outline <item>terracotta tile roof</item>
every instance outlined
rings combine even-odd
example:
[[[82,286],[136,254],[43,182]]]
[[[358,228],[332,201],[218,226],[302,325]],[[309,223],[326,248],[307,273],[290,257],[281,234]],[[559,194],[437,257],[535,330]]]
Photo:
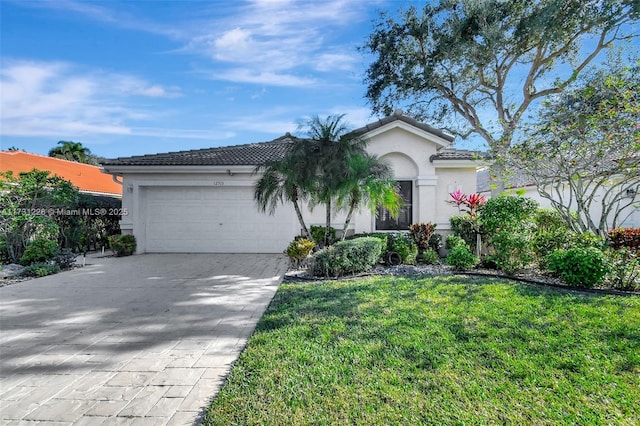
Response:
[[[111,175],[102,173],[100,167],[19,151],[0,151],[0,172],[12,171],[16,176],[21,172],[29,172],[35,168],[42,171],[50,171],[51,173],[72,182],[77,187],[82,191],[95,193],[108,194],[122,196],[122,186],[114,182]]]
[[[260,165],[267,161],[278,159],[284,156],[293,141],[298,138],[288,134],[269,142],[265,142],[195,150],[174,152],[118,158],[105,160],[102,164],[106,166],[122,165],[129,166],[161,166],[184,165],[206,166],[229,165]]]

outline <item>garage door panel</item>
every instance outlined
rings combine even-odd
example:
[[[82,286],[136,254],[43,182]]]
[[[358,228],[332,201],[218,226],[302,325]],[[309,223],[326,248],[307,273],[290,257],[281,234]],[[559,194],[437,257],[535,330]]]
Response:
[[[253,187],[151,187],[146,189],[146,211],[145,216],[146,252],[218,252],[281,253],[295,234],[297,228],[293,223],[296,219],[291,208],[281,208],[272,216],[259,212],[253,200]]]

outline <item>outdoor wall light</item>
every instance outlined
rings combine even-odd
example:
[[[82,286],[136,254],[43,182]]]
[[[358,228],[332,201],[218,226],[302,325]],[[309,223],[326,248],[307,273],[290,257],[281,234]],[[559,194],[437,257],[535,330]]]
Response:
[[[128,184],[127,187],[127,191],[129,192],[133,192],[133,186],[132,184]]]

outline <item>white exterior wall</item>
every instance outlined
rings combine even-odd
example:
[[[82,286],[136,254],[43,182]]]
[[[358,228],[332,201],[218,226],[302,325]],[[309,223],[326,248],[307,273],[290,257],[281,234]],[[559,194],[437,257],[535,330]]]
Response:
[[[390,164],[397,180],[409,180],[413,182],[413,222],[431,222],[437,224],[439,232],[449,230],[449,217],[458,211],[446,203],[449,193],[458,188],[471,193],[476,184],[476,164],[471,161],[436,161],[436,165],[429,159],[438,149],[448,145],[448,141],[400,121],[396,121],[371,131],[364,136],[368,139],[368,151],[378,156]],[[258,177],[253,174],[252,166],[110,166],[109,172],[123,175],[123,207],[129,214],[123,217],[121,223],[122,232],[135,234],[138,244],[138,253],[148,252],[146,229],[162,230],[161,225],[157,220],[150,229],[145,221],[149,218],[147,194],[151,191],[157,196],[161,188],[185,188],[186,193],[189,187],[224,188],[229,194],[229,188],[237,188],[244,213],[251,206],[247,201],[247,188],[253,188]],[[278,207],[276,214],[280,222],[272,226],[253,226],[250,232],[256,232],[255,239],[259,240],[270,232],[274,247],[269,252],[281,252],[286,249],[286,243],[300,233],[300,226],[292,205],[286,204]],[[354,214],[350,226],[356,233],[375,232],[375,215],[366,206]],[[325,224],[325,206],[319,205],[312,210],[303,205],[302,211],[307,226]],[[197,223],[204,235],[215,235],[215,226],[223,226],[212,217],[210,224],[206,219]],[[338,230],[343,228],[346,212],[333,212],[331,225]],[[181,201],[175,199],[176,208],[163,210],[164,214],[171,214],[166,222],[175,224]],[[250,221],[269,223],[268,214],[258,213],[255,204],[256,216]],[[272,236],[274,226],[282,237],[278,247]],[[170,200],[152,200],[154,206],[161,206]],[[215,203],[206,200],[205,204],[212,212],[216,208]],[[166,194],[177,194],[175,190],[165,190]],[[187,200],[186,206],[193,206],[192,200]],[[248,230],[238,229],[239,234]],[[187,218],[193,221],[193,215]]]

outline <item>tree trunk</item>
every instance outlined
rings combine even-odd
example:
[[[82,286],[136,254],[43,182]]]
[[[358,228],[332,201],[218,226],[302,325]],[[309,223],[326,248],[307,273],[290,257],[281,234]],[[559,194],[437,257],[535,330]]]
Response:
[[[331,200],[328,200],[326,206],[326,223],[324,241],[324,245],[326,248],[329,244],[330,227],[331,221]]]
[[[299,206],[297,201],[294,201],[294,207],[295,211],[303,232],[303,236],[308,239],[312,241],[313,241],[313,239],[305,223]]]
[[[344,223],[342,235],[341,240],[344,241],[346,237],[348,228],[350,224],[352,217],[352,215],[355,209],[356,203],[353,199],[351,203],[350,202],[350,207]]]

